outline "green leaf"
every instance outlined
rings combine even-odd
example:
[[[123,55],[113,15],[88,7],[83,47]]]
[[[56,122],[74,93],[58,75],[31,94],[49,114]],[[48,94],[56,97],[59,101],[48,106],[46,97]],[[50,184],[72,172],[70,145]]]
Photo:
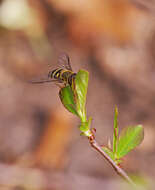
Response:
[[[117,150],[116,155],[118,159],[119,159],[124,156],[133,149],[141,143],[144,137],[144,131],[142,125],[139,125],[135,126],[130,126],[123,129],[119,137],[119,140],[117,146]]]
[[[83,122],[81,122],[81,125],[79,126],[81,133],[82,131],[81,135],[89,137],[92,136],[92,130],[91,132],[90,127],[92,119],[91,117],[87,120],[89,121]]]
[[[60,99],[65,108],[70,112],[78,116],[78,114],[76,110],[76,106],[74,100],[74,95],[72,90],[70,86],[69,85],[65,87],[60,89],[59,94]]]
[[[81,122],[81,124],[79,128],[80,128],[80,131],[85,133],[86,132],[91,129],[90,128],[90,127],[92,119],[91,117],[87,120],[89,121],[83,122]]]
[[[115,157],[113,151],[108,148],[104,146],[102,148],[105,153],[114,161],[115,161]]]
[[[107,147],[103,146],[102,148],[105,153],[118,165],[119,164],[123,161],[119,159],[117,159],[115,157],[115,155],[113,151]]]
[[[113,139],[113,151],[115,154],[117,149],[118,135],[118,118],[117,120],[118,115],[118,111],[117,107],[115,107],[114,120],[114,126]]]
[[[89,74],[88,72],[84,70],[80,70],[76,75],[75,80],[75,85],[73,88],[72,86],[75,97],[76,107],[77,112],[80,117],[82,122],[86,122],[87,121],[86,114],[85,106],[86,102],[87,89],[88,85]]]
[[[122,164],[122,160],[120,159],[115,159],[115,162],[118,166],[121,162]]]

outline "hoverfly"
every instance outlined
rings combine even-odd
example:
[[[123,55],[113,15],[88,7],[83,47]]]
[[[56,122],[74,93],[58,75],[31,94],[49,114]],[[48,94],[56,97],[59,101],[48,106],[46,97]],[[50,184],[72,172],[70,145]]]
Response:
[[[59,64],[62,66],[51,71],[49,71],[48,76],[48,78],[46,79],[35,81],[29,81],[32,83],[37,83],[37,84],[49,82],[54,82],[58,85],[61,86],[58,84],[63,84],[61,85],[65,86],[69,85],[72,86],[76,75],[77,74],[73,72],[70,62],[70,60],[69,56],[65,53],[64,53],[60,55],[58,59],[58,64]]]

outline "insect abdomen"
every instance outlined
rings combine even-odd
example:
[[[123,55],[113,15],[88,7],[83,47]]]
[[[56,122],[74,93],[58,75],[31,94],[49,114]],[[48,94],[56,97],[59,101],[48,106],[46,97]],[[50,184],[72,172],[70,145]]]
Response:
[[[59,68],[60,69],[56,69],[49,73],[49,77],[50,77],[59,81],[63,81],[65,85],[66,84],[69,84],[71,86],[74,79],[76,75],[76,73],[71,72],[73,71],[61,69]]]
[[[52,71],[50,75],[52,75],[49,77],[56,79],[60,79],[61,71],[64,69],[56,69]]]

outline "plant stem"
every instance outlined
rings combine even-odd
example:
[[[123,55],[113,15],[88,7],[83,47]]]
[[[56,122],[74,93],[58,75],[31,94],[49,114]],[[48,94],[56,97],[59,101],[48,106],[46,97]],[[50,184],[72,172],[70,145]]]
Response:
[[[88,138],[89,140],[90,145],[100,153],[112,166],[117,173],[119,175],[130,184],[134,186],[136,186],[136,185],[127,174],[127,173],[114,162],[103,150],[101,147],[96,141],[94,136]]]

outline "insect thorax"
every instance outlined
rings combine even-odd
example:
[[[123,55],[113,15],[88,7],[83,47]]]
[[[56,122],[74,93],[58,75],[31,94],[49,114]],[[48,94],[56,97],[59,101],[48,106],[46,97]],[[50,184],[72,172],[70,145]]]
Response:
[[[68,83],[71,87],[74,82],[76,75],[76,73],[72,73],[68,79]]]

